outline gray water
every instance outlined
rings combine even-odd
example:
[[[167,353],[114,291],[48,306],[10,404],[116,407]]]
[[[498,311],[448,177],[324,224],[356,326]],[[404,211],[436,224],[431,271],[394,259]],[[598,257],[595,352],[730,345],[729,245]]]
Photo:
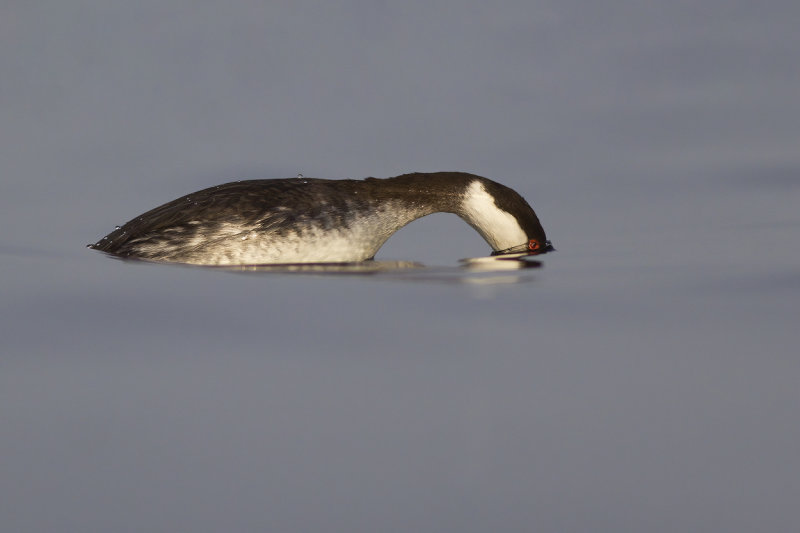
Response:
[[[534,531],[539,532],[798,531],[800,491],[800,208],[800,8],[796,2],[361,2],[127,2],[73,1],[3,2],[0,11],[0,517],[3,532],[230,531]],[[429,264],[428,275],[238,272],[118,262],[83,247],[139,213],[186,193],[233,179],[304,176],[354,178],[455,169],[484,175],[515,188],[533,204],[557,250],[523,273],[474,274],[458,269],[458,258],[485,256],[489,247],[458,217],[438,214],[415,222],[390,239],[377,258]]]

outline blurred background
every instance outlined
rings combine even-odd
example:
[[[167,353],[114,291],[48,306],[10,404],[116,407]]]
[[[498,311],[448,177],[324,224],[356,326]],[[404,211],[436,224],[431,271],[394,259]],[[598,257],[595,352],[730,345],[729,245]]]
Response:
[[[799,395],[800,231],[800,7],[796,2],[470,1],[385,2],[364,0],[267,2],[43,0],[0,4],[0,516],[7,531],[614,531],[797,531],[800,527]],[[267,274],[123,263],[84,249],[121,223],[182,194],[235,179],[292,177],[357,178],[441,170],[467,171],[507,184],[530,200],[557,249],[532,276],[475,277],[456,271],[438,278]],[[485,242],[456,216],[440,214],[413,223],[391,238],[377,257],[446,266],[490,252]]]

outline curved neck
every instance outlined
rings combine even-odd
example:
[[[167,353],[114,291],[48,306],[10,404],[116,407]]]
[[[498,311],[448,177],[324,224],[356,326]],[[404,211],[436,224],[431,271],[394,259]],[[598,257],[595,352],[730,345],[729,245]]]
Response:
[[[476,230],[494,250],[501,250],[518,245],[527,241],[527,237],[517,218],[497,205],[495,193],[498,191],[519,197],[511,190],[487,179],[472,174],[457,172],[439,172],[437,173],[417,173],[379,180],[369,177],[364,183],[375,184],[372,195],[382,201],[402,202],[407,218],[401,226],[424,216],[437,212],[446,212],[456,214]]]

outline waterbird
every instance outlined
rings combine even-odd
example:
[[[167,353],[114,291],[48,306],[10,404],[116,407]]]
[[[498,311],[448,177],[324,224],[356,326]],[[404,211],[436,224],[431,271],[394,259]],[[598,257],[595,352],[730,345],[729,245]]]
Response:
[[[492,248],[493,255],[519,253],[538,254],[553,250],[533,209],[517,192],[490,179],[465,172],[417,173],[382,179],[377,178],[329,180],[305,177],[235,181],[197,191],[152,209],[118,227],[89,248],[124,258],[203,265],[237,265],[311,263],[346,263],[370,260],[391,235],[412,221],[436,212],[455,213],[476,230]]]

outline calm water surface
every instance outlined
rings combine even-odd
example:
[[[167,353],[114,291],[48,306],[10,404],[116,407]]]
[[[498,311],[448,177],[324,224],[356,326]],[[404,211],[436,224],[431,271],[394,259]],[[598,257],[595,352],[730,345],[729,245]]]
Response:
[[[86,11],[54,2],[46,12],[22,4],[0,11],[4,74],[0,218],[0,508],[3,531],[459,531],[798,531],[800,493],[800,356],[800,178],[796,6],[673,5],[658,12],[631,2],[623,12],[562,3],[510,3],[463,13],[450,7],[377,8],[346,1],[340,9],[243,5],[219,14],[211,4],[127,7],[86,2]],[[538,257],[540,268],[494,271],[465,269],[457,260],[489,252],[479,236],[454,216],[436,215],[411,224],[388,242],[377,259],[427,265],[375,273],[232,271],[123,262],[83,248],[124,221],[175,196],[234,178],[388,176],[416,170],[474,171],[510,185],[531,200],[558,252]]]

